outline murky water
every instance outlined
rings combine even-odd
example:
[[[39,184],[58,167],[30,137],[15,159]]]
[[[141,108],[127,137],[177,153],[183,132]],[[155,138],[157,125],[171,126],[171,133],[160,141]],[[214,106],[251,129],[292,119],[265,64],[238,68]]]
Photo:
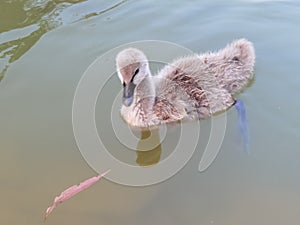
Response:
[[[299,219],[300,189],[300,150],[300,122],[299,117],[300,103],[298,99],[300,87],[299,67],[300,5],[297,1],[210,1],[192,1],[183,3],[179,1],[160,2],[148,1],[119,1],[5,0],[0,2],[0,66],[1,78],[0,87],[1,127],[0,131],[1,163],[0,169],[1,211],[0,224],[42,224],[45,210],[63,189],[96,174],[85,161],[77,147],[72,128],[72,103],[76,87],[85,70],[99,56],[118,45],[134,41],[150,39],[171,41],[198,52],[219,49],[234,39],[245,37],[253,42],[256,50],[255,80],[250,87],[237,96],[246,104],[249,126],[249,155],[242,150],[237,127],[237,112],[231,108],[227,113],[226,134],[218,157],[206,171],[198,173],[198,166],[208,134],[204,132],[201,136],[195,154],[182,170],[167,181],[147,187],[130,187],[119,185],[104,179],[86,191],[59,206],[47,220],[46,224],[191,224],[250,225],[273,224],[296,224]],[[142,166],[156,163],[172,154],[173,140],[178,139],[178,131],[175,127],[168,133],[169,141],[158,146],[150,153],[130,151],[115,140],[112,131],[107,128],[109,112],[113,99],[108,97],[103,104],[99,99],[96,108],[97,128],[107,146],[111,148],[111,154],[129,163]],[[122,89],[116,76],[109,83],[106,93],[115,96]],[[209,121],[202,121],[203,127],[211,128]],[[125,126],[124,122],[119,118],[119,127]]]

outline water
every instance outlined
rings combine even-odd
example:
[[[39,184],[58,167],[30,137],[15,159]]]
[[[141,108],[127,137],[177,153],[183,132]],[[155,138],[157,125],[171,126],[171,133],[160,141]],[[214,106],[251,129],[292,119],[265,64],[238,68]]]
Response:
[[[218,49],[236,38],[245,37],[253,42],[256,50],[255,81],[237,97],[245,103],[249,125],[249,154],[245,154],[239,139],[237,113],[233,108],[228,111],[226,133],[220,152],[214,162],[206,171],[199,173],[197,169],[202,153],[202,144],[208,137],[206,133],[200,137],[198,149],[186,166],[170,179],[159,184],[137,188],[122,186],[106,180],[102,180],[86,191],[59,206],[47,220],[47,224],[218,224],[226,225],[255,224],[294,224],[298,222],[300,180],[299,147],[300,143],[299,132],[300,125],[299,114],[300,104],[298,98],[300,88],[299,67],[300,4],[296,1],[200,1],[180,2],[126,1],[122,2],[54,0],[34,1],[0,1],[0,71],[3,78],[0,83],[1,127],[0,131],[1,161],[0,171],[1,177],[1,224],[41,224],[46,209],[63,189],[95,174],[83,158],[76,145],[72,125],[72,103],[76,86],[87,67],[99,56],[118,45],[133,41],[152,39],[171,41],[198,52]],[[128,151],[107,135],[106,144],[111,146],[113,154],[122,158],[127,162],[143,166],[150,162],[133,151]],[[171,141],[160,146],[161,160],[167,157],[173,145]],[[121,88],[116,77],[111,80],[110,93],[115,96]],[[97,103],[97,129],[101,132],[102,119],[101,106]],[[169,135],[175,139],[179,136],[175,127]],[[152,163],[156,164],[159,151],[154,154]],[[210,127],[209,122],[203,121],[204,127]],[[125,126],[120,118],[119,126]]]

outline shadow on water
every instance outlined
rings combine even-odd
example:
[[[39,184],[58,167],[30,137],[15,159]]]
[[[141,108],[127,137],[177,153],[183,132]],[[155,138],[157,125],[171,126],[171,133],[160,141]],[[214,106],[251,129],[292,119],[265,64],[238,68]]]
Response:
[[[158,163],[161,157],[162,148],[161,147],[161,142],[158,129],[154,129],[152,130],[142,130],[141,133],[141,137],[137,145],[136,153],[137,155],[136,163],[141,166],[148,166],[153,165]]]
[[[64,20],[62,13],[64,10],[72,5],[81,3],[81,4],[90,2],[86,0],[45,0],[41,1],[29,0],[14,0],[10,1],[1,1],[0,4],[1,11],[0,18],[0,81],[3,79],[11,63],[15,62],[34,46],[41,37],[48,32],[64,24]],[[122,0],[104,9],[97,10],[96,8],[82,14],[70,21],[67,23],[72,23],[105,13],[125,3],[128,0]]]

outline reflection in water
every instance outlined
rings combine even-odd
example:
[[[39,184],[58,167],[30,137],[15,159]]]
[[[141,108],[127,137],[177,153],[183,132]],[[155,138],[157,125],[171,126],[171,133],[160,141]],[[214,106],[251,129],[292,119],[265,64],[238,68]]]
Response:
[[[1,1],[0,7],[5,13],[0,13],[0,32],[7,32],[6,35],[10,33],[16,29],[23,29],[32,25],[37,25],[35,30],[21,38],[18,34],[12,39],[0,44],[0,57],[1,61],[0,68],[0,80],[2,79],[6,72],[10,64],[16,61],[30,49],[45,33],[61,24],[57,18],[58,13],[62,10],[63,6],[60,1],[55,0],[51,1],[39,1],[21,0],[19,1]],[[76,1],[65,1],[68,2],[79,2],[78,0]],[[6,37],[2,33],[2,37]]]
[[[16,61],[22,56],[47,32],[63,24],[65,20],[62,15],[63,10],[71,5],[85,2],[89,2],[86,0],[43,0],[39,1],[33,0],[14,0],[10,1],[0,1],[0,8],[2,13],[0,13],[0,81],[4,76],[10,64]],[[96,12],[94,8],[80,15],[80,20],[99,15],[115,8],[125,2],[125,0],[123,0],[105,9],[102,9]],[[75,17],[70,23],[78,21]],[[33,32],[30,27],[36,25]]]
[[[141,132],[141,136],[140,140],[137,145],[137,157],[136,162],[141,166],[149,166],[158,163],[161,157],[161,144],[160,140],[159,131],[158,129],[155,129],[151,130],[142,130]]]
[[[246,116],[246,109],[244,103],[240,100],[238,99],[235,104],[235,107],[238,113],[238,124],[240,133],[243,146],[244,151],[248,153],[249,153],[249,137],[248,126],[248,122]]]
[[[110,7],[99,12],[93,12],[85,15],[79,20],[86,19],[87,19],[91,17],[100,15],[109,11],[113,9],[126,2],[128,0],[123,0],[118,3]]]

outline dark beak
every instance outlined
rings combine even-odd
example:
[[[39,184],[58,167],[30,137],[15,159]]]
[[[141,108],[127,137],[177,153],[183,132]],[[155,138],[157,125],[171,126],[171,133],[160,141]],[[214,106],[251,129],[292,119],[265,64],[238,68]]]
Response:
[[[136,86],[132,81],[130,83],[122,85],[124,86],[123,91],[123,100],[122,98],[123,105],[127,106],[127,107],[131,105],[133,101],[134,90]]]

